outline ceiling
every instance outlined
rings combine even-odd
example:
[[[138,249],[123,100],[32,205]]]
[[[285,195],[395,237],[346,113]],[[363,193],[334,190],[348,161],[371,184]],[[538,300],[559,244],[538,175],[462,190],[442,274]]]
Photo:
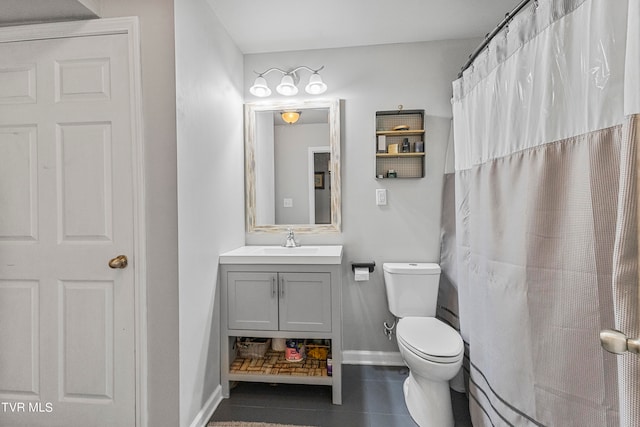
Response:
[[[329,48],[481,37],[490,32],[521,0],[396,0],[392,1],[370,0],[327,0],[317,1],[303,0],[295,2],[288,0],[206,0],[243,53],[247,54],[284,51]],[[36,22],[92,18],[96,16],[89,6],[99,4],[100,0],[0,0],[0,26]]]
[[[324,0],[320,1],[262,0],[207,0],[242,52],[246,54],[397,43],[483,37],[493,29],[521,0],[396,0],[392,1],[368,0]]]
[[[65,21],[72,20],[88,19],[98,17],[95,13],[95,0],[0,0],[0,26],[45,22]]]

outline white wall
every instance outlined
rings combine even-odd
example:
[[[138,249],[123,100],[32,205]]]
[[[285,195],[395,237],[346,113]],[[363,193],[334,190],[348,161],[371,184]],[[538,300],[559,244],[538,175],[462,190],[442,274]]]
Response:
[[[210,400],[220,383],[219,308],[217,284],[219,253],[244,245],[243,148],[243,102],[242,95],[243,73],[243,57],[205,0],[180,0],[175,4],[178,171],[180,358],[180,426],[187,427],[197,420],[204,426],[212,404]]]
[[[146,229],[147,239],[147,279],[148,363],[147,382],[148,400],[147,405],[148,425],[155,427],[174,427],[178,425],[179,380],[178,359],[178,267],[177,220],[175,95],[173,0],[111,0],[102,2],[102,17],[138,16],[140,21],[143,105],[145,142]]]
[[[302,244],[319,243],[344,243],[343,288],[344,350],[397,352],[396,342],[389,342],[382,332],[382,321],[393,319],[387,308],[381,264],[391,261],[439,261],[440,218],[443,171],[451,117],[451,83],[468,56],[479,44],[479,39],[470,40],[433,42],[249,55],[245,55],[245,101],[257,101],[248,91],[257,73],[272,67],[287,68],[305,64],[312,68],[325,67],[321,74],[330,89],[321,97],[342,99],[342,206],[343,232],[338,235],[315,236],[311,235],[298,236]],[[407,109],[424,109],[426,113],[426,177],[421,179],[376,180],[374,167],[375,151],[375,111],[396,109],[400,103]],[[349,265],[354,262],[376,261],[376,269],[369,282],[355,282]],[[282,243],[284,236],[246,234],[247,244]],[[375,206],[375,188],[386,188],[388,192],[388,206]],[[272,72],[266,79],[274,87],[279,77]],[[303,83],[309,74],[301,71]],[[306,96],[302,90],[299,99]]]

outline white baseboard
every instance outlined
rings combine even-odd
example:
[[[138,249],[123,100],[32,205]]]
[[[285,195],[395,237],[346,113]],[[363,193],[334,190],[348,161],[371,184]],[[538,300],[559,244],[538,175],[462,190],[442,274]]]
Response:
[[[365,365],[396,366],[406,366],[399,352],[368,351],[347,350],[342,352],[342,364]]]
[[[193,420],[189,427],[206,427],[209,420],[212,416],[215,410],[221,402],[223,398],[222,393],[222,388],[219,384],[212,394]]]

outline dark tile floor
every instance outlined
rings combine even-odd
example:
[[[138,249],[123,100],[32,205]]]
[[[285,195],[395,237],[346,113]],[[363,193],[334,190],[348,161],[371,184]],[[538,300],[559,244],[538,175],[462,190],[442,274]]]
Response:
[[[331,404],[331,388],[327,386],[309,386],[282,384],[274,385],[259,383],[240,383],[232,389],[230,399],[224,399],[213,415],[212,421],[246,421],[283,423],[324,427],[416,427],[405,406],[402,385],[408,374],[408,369],[404,367],[393,367],[350,365],[343,365],[343,405],[335,405]],[[452,401],[456,423],[456,427],[471,427],[467,396],[452,391]]]

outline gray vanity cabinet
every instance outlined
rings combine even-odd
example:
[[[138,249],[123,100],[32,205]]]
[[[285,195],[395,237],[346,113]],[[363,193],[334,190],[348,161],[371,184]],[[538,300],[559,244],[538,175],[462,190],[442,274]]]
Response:
[[[331,285],[329,273],[276,273],[254,272],[230,272],[228,276],[227,291],[228,325],[229,329],[246,329],[265,330],[331,332]]]
[[[333,404],[341,404],[341,360],[342,356],[341,311],[341,266],[337,264],[261,265],[229,264],[223,259],[220,266],[221,302],[221,372],[222,396],[229,397],[231,381],[265,382],[270,383],[293,383],[332,386]],[[261,370],[257,366],[267,366],[269,360],[280,357],[269,353],[260,359],[250,359],[246,371],[239,372],[237,365],[246,363],[239,355],[235,340],[239,337],[300,339],[305,340],[330,340],[333,373],[329,374],[328,369],[310,369],[308,373],[301,373],[306,362],[284,364],[288,366],[275,372],[271,369]]]

